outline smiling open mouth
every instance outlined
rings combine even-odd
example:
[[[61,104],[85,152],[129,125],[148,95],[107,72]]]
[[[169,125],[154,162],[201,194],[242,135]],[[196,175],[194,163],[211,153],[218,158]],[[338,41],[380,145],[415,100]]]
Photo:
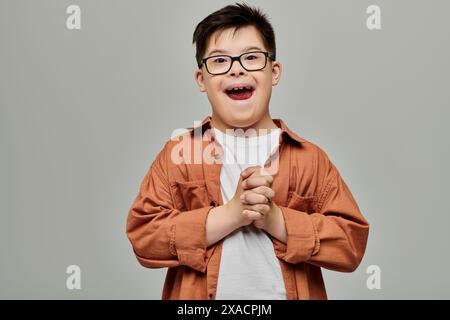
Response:
[[[236,100],[243,100],[248,99],[252,96],[254,89],[250,88],[242,88],[238,89],[226,90],[225,92],[231,99]]]

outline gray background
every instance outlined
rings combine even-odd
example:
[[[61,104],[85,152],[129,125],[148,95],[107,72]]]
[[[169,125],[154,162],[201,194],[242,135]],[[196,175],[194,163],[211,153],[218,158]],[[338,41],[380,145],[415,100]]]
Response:
[[[125,234],[126,216],[142,179],[155,156],[175,128],[189,127],[211,113],[207,97],[199,92],[194,81],[195,60],[191,37],[196,24],[208,14],[232,1],[34,1],[0,0],[0,214],[0,298],[123,299],[160,299],[166,269],[145,269],[137,263]],[[449,23],[450,1],[421,1],[318,1],[311,1],[247,1],[260,6],[269,16],[277,34],[278,57],[284,67],[281,83],[272,91],[271,110],[273,118],[283,118],[291,129],[324,149],[339,169],[372,226],[365,258],[356,272],[348,274],[323,270],[330,299],[450,298],[449,171],[450,156],[448,138],[450,64]],[[366,9],[371,3],[381,6],[382,30],[370,32],[366,27]],[[78,264],[82,271],[82,290],[66,290],[66,266]],[[81,30],[67,30],[66,9],[71,3],[81,6]],[[381,290],[367,290],[366,267],[377,264],[381,269]]]

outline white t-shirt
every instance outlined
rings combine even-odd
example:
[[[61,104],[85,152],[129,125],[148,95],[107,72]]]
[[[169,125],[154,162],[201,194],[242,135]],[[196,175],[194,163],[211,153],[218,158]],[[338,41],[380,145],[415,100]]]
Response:
[[[216,299],[235,299],[239,300],[254,299],[286,300],[286,295],[284,283],[279,262],[276,256],[272,242],[267,234],[253,225],[249,225],[238,229],[228,235],[224,240],[219,271]],[[280,128],[273,130],[266,135],[247,137],[230,135],[214,128],[217,143],[222,146],[224,153],[223,163],[220,176],[220,181],[222,196],[225,204],[234,196],[241,171],[250,166],[258,165],[263,167],[270,154],[279,144]]]

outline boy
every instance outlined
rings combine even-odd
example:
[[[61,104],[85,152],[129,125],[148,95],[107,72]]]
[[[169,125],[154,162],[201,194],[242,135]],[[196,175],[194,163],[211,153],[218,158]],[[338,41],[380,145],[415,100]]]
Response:
[[[167,142],[150,167],[129,212],[127,224],[127,234],[138,260],[144,267],[155,268],[168,267],[162,299],[327,299],[321,272],[321,267],[344,272],[352,272],[358,267],[365,250],[369,227],[350,191],[337,170],[322,149],[292,132],[281,119],[271,119],[269,108],[272,87],[279,82],[282,68],[276,57],[275,36],[271,25],[261,12],[244,4],[228,5],[211,14],[198,24],[193,36],[198,66],[194,76],[201,92],[206,92],[212,108],[212,116],[206,117],[200,125]],[[248,159],[246,155],[256,155],[258,159]]]

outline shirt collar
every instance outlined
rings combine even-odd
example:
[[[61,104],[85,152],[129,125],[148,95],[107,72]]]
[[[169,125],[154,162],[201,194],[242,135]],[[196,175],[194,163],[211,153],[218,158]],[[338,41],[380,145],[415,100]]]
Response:
[[[287,127],[283,120],[279,119],[272,119],[275,124],[281,129],[280,138],[280,145],[287,137],[301,144],[302,143],[306,142],[306,140],[302,138],[295,133]],[[211,124],[212,117],[207,115],[200,124],[192,128],[189,128],[191,135],[194,133],[194,130],[199,130],[201,127],[201,132],[203,133],[207,130],[212,140],[215,140],[215,136],[214,131]]]

